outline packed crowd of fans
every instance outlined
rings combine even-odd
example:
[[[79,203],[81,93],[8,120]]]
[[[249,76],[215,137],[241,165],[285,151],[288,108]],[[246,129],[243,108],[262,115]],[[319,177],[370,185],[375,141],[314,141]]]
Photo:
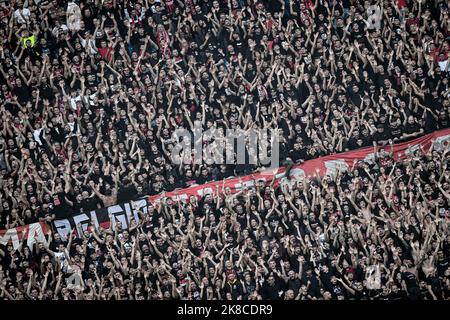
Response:
[[[0,132],[0,230],[42,221],[46,222],[109,205],[196,184],[249,173],[260,168],[260,164],[240,166],[199,163],[176,165],[170,154],[177,141],[172,135],[177,128],[192,129],[199,124],[215,133],[205,144],[221,139],[225,129],[274,128],[281,133],[280,158],[299,162],[336,152],[409,140],[431,131],[449,127],[450,107],[448,79],[450,22],[447,1],[400,0],[394,1],[319,1],[187,0],[157,1],[83,0],[79,1],[21,0],[0,2]],[[381,154],[376,165],[360,165],[336,178],[309,178],[287,190],[267,186],[232,196],[223,190],[220,195],[184,204],[168,201],[130,230],[100,230],[64,241],[55,233],[31,250],[25,245],[15,250],[10,246],[0,248],[0,297],[10,299],[155,299],[159,298],[208,299],[319,299],[342,298],[400,299],[404,298],[447,299],[449,285],[448,252],[448,185],[447,154],[434,151],[395,165],[389,155]],[[75,288],[64,280],[71,275],[79,275],[83,282]],[[378,4],[381,11],[370,11],[371,4]]]
[[[255,180],[255,186],[233,194],[218,185],[214,196],[210,193],[197,202],[195,195],[188,201],[178,201],[168,198],[159,207],[150,206],[148,214],[141,213],[141,221],[125,231],[118,221],[115,230],[99,228],[92,233],[82,231],[79,225],[66,242],[58,235],[49,233],[46,242],[36,244],[32,250],[23,242],[15,251],[11,245],[0,251],[2,261],[0,297],[10,299],[120,300],[167,299],[251,299],[308,299],[380,299],[384,300],[413,299],[445,300],[450,298],[449,233],[450,171],[447,167],[450,154],[448,148],[444,152],[419,150],[403,161],[394,161],[391,153],[375,150],[374,161],[356,162],[350,170],[321,178],[317,175],[277,185],[274,179],[269,186]],[[65,283],[66,277],[75,283]],[[76,230],[81,237],[74,237]]]

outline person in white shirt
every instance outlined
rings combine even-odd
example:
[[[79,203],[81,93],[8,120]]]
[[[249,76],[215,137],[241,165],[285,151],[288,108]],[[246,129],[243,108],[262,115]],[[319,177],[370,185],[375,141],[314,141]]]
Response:
[[[23,7],[25,8],[15,10],[14,15],[15,20],[20,24],[24,24],[28,22],[31,14],[30,10],[26,7]]]

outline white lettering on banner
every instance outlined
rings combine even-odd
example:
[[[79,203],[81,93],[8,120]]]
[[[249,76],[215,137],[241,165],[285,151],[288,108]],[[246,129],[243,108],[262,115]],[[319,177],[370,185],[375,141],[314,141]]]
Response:
[[[142,214],[147,215],[148,212],[147,207],[147,201],[144,199],[140,199],[142,200],[133,201],[132,203],[133,215],[136,222],[139,223],[140,221],[140,217],[138,211],[134,208],[139,209],[144,213]]]
[[[161,203],[162,197],[158,197],[158,198],[151,200],[149,200],[150,204],[154,206],[160,205]],[[173,201],[174,200],[178,198],[180,196],[175,196],[177,195],[173,196],[172,197]]]
[[[214,193],[212,188],[210,187],[205,187],[207,188],[200,189],[197,191],[198,195],[202,197],[203,196],[209,194],[213,195]]]
[[[8,229],[3,236],[0,233],[0,244],[4,245],[8,244],[9,241],[11,241],[14,248],[17,248],[19,245],[20,244],[17,230],[15,229]]]
[[[107,208],[108,214],[108,215],[112,215],[111,220],[112,229],[115,230],[116,219],[119,221],[124,229],[128,228],[128,224],[126,214],[120,205],[115,205]]]
[[[419,150],[420,146],[420,144],[416,144],[409,146],[405,151],[405,155],[408,156],[412,155],[412,154],[418,150]]]
[[[280,186],[284,187],[285,186],[289,186],[290,189],[294,184],[296,182],[302,181],[305,175],[305,173],[303,169],[297,168],[296,169],[292,169],[289,175],[291,179],[289,181],[288,177],[283,177],[285,178],[280,179]]]
[[[433,149],[439,151],[441,151],[444,147],[444,142],[450,142],[450,135],[446,135],[436,138],[434,142],[433,143]],[[450,144],[446,147],[449,148],[450,148]]]
[[[86,231],[88,227],[91,220],[86,214],[78,214],[80,215],[73,216],[73,218],[75,226],[80,223],[81,225],[81,231]]]
[[[279,173],[275,175],[275,179],[279,179],[285,176],[285,172],[281,172],[283,173]]]
[[[57,220],[53,221],[53,223],[56,229],[58,234],[60,235],[62,240],[66,240],[68,235],[70,234],[72,228],[70,223],[68,219],[65,219],[61,220]]]
[[[32,248],[34,243],[39,242],[47,243],[46,242],[48,241],[46,239],[40,223],[33,223],[28,226],[28,232],[27,243],[28,247]]]
[[[123,204],[125,211],[127,219],[127,223],[129,227],[131,224],[132,217],[134,217],[134,213],[132,209],[131,208],[130,203],[127,203]],[[136,224],[137,222],[135,218]]]
[[[182,193],[184,194],[176,194],[169,197],[174,201],[185,201],[189,199],[189,195],[186,193]],[[155,199],[151,200],[149,198],[149,202],[154,205],[160,205],[164,197],[162,196],[155,196]]]
[[[345,160],[340,159],[338,160],[333,160],[325,161],[324,164],[326,169],[326,175],[328,175],[332,176],[336,175],[338,168],[341,172],[346,171],[350,168],[349,167]]]
[[[237,189],[235,190],[241,190],[247,188],[252,187],[254,186],[254,182],[251,180],[249,181],[247,181],[236,184],[235,188]]]
[[[299,168],[295,168],[290,171],[290,177],[294,179],[299,181],[304,179],[305,175],[306,175],[304,170]]]
[[[374,163],[375,161],[375,155],[374,153],[370,153],[366,155],[364,159],[364,161],[371,163]]]
[[[95,229],[98,229],[100,225],[99,224],[97,216],[97,212],[95,211],[91,211],[90,214],[91,218],[90,219],[91,225],[94,225]]]
[[[266,183],[267,181],[268,180],[264,177],[258,177],[256,180],[257,183],[262,183],[260,182]]]
[[[172,198],[175,200],[176,199],[180,201],[188,200],[189,197],[188,194],[184,193],[183,194],[179,194],[174,197],[176,198]]]
[[[127,218],[125,216],[121,216],[115,215],[120,212],[124,212],[122,207],[118,205],[108,208],[108,213],[114,215],[122,224],[124,228],[128,227],[128,221],[130,221],[132,214],[138,224],[140,220],[138,211],[131,208],[129,203],[125,203],[127,204],[123,204]],[[79,223],[81,223],[81,230],[84,231],[88,230],[89,224],[93,225],[97,229],[99,228],[99,224],[96,211],[90,211],[89,215],[85,214],[79,214],[72,217],[75,226]],[[57,220],[53,222],[58,232],[63,240],[66,240],[71,231],[73,227],[68,219],[62,220]],[[134,202],[135,207],[141,210],[144,214],[148,214],[147,206],[147,202],[144,198],[140,200]],[[112,223],[114,224],[115,220],[113,219]]]

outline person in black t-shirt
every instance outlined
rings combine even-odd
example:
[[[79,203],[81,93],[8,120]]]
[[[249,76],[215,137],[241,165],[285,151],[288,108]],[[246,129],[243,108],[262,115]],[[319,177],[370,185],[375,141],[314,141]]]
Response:
[[[424,130],[416,120],[413,116],[409,115],[407,119],[404,124],[402,139],[410,139],[416,137],[424,132]]]
[[[273,275],[270,275],[267,279],[262,286],[261,295],[263,299],[270,300],[280,300],[279,292],[279,288]]]
[[[377,130],[373,136],[375,141],[381,144],[387,144],[390,138],[390,136],[389,131],[388,133],[389,127],[385,124],[380,124],[377,126]]]

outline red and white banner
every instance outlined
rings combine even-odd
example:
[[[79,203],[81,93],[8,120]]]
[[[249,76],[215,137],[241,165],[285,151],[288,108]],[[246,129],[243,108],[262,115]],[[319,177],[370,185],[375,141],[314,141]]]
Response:
[[[221,193],[223,188],[229,189],[231,193],[239,192],[244,187],[252,187],[255,181],[271,182],[275,174],[275,184],[288,183],[284,173],[286,168],[282,167],[275,170],[269,170],[241,177],[212,182],[201,185],[195,185],[187,188],[148,197],[146,202],[157,206],[163,197],[187,202],[191,196],[201,197],[207,194],[215,194],[217,186]],[[290,174],[292,179],[302,179],[304,175],[311,176],[315,174],[324,175],[333,175],[337,169],[344,171],[352,167],[354,160],[370,160],[373,156],[374,147],[367,147],[361,149],[322,157],[307,161],[302,164],[293,167]],[[450,137],[450,129],[444,129],[407,142],[397,144],[393,146],[394,160],[404,158],[413,151],[422,148],[427,152],[433,144],[436,151],[449,147]],[[18,247],[23,237],[28,238],[27,245],[31,246],[37,241],[45,241],[45,236],[50,228],[46,223],[37,223],[7,230],[0,230],[0,244],[13,243],[14,249]],[[96,211],[88,214],[75,215],[68,219],[53,221],[54,229],[64,238],[77,223],[82,223],[82,229],[86,231],[89,225],[99,227],[98,217],[102,216],[101,223],[107,223],[106,215]],[[131,219],[139,221],[136,211],[128,208],[131,204],[120,204],[98,210],[105,210],[108,216],[117,215],[116,219],[123,219],[122,226],[128,226]],[[139,206],[146,215],[145,201],[133,202]],[[391,152],[391,145],[380,149]]]
[[[232,193],[239,192],[243,186],[248,187],[253,186],[254,182],[262,180],[270,182],[276,174],[276,183],[286,183],[287,179],[284,177],[285,167],[281,167],[275,170],[270,170],[238,178],[234,178],[223,181],[217,181],[208,183],[201,185],[195,185],[188,188],[148,197],[149,203],[158,204],[163,196],[175,199],[187,200],[192,196],[201,197],[206,194],[215,194],[217,186],[222,193],[222,187],[229,188]],[[290,173],[291,179],[300,179],[304,176],[311,176],[317,173],[320,175],[334,175],[338,167],[341,172],[352,167],[354,160],[368,160],[373,158],[374,147],[368,147],[347,152],[321,157],[307,161],[292,168]],[[450,141],[450,129],[445,129],[421,137],[413,140],[393,145],[394,159],[405,158],[407,155],[421,147],[427,151],[433,145],[436,150],[446,147],[447,149]],[[392,147],[388,145],[378,149],[383,149],[390,153]]]
[[[32,249],[33,244],[37,242],[42,242],[46,243],[45,235],[51,230],[49,225],[43,222],[39,222],[27,225],[6,230],[0,230],[0,244],[5,245],[11,243],[15,250],[26,238],[26,244]]]

